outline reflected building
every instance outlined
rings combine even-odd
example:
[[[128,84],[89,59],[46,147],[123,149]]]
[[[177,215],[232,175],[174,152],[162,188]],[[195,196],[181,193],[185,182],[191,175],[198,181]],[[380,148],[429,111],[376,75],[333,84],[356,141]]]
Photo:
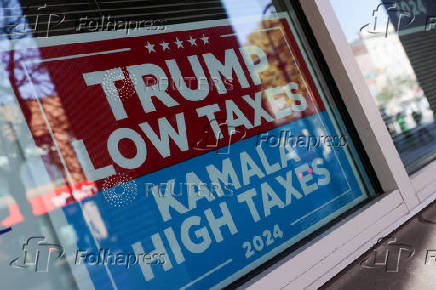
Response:
[[[400,9],[403,15],[400,18],[399,13],[389,13],[389,17],[397,31],[402,45],[414,69],[418,81],[428,101],[431,111],[436,112],[436,86],[434,80],[436,76],[436,67],[432,65],[433,61],[436,57],[435,42],[436,44],[436,3],[432,0],[418,0],[415,4],[410,2],[396,0],[393,1]]]
[[[390,132],[393,134],[402,132],[401,126],[395,122],[396,116],[400,113],[404,113],[404,119],[408,128],[412,128],[416,127],[416,123],[412,115],[416,111],[422,112],[424,124],[433,122],[433,114],[425,101],[423,91],[417,81],[417,77],[400,40],[394,29],[394,25],[390,24],[386,33],[371,33],[364,30],[360,32],[358,39],[351,44],[352,51],[367,84],[379,107]]]

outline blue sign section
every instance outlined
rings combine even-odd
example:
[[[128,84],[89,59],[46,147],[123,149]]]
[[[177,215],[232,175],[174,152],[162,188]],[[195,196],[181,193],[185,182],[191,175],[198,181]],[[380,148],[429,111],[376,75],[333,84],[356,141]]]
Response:
[[[336,134],[327,112],[321,112],[267,132],[238,142],[227,148],[205,154],[133,180],[137,191],[136,200],[122,207],[115,207],[106,201],[102,192],[86,201],[97,204],[110,238],[98,240],[98,246],[93,239],[82,240],[79,245],[81,251],[76,258],[78,262],[86,264],[96,289],[107,289],[109,280],[121,289],[169,289],[180,288],[203,289],[228,284],[306,236],[367,197],[360,186],[345,151],[346,140]],[[88,231],[85,224],[80,224],[79,219],[71,218],[70,222],[82,233]],[[120,194],[127,190],[121,185],[111,190],[119,190]],[[78,207],[73,204],[64,210]]]

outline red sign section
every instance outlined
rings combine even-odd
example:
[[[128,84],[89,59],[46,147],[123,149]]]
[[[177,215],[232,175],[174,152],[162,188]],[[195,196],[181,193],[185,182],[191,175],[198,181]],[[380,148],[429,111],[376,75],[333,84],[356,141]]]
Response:
[[[104,179],[118,173],[126,174],[132,179],[230,144],[324,110],[322,102],[285,19],[264,20],[258,30],[253,32],[243,44],[236,36],[232,26],[223,26],[143,36],[53,46],[39,49],[39,54],[33,48],[20,53],[29,55],[23,62],[23,69],[32,88],[32,98],[38,101],[38,106],[46,121],[47,130],[56,142],[50,140],[38,141],[56,147],[61,154],[59,162],[72,172],[71,155],[76,154],[87,179],[96,181],[100,187]],[[52,113],[47,105],[52,98],[57,98],[68,125],[60,132],[58,120]],[[18,90],[22,108],[28,106],[28,97],[23,96],[23,90]],[[33,115],[28,113],[26,117],[31,128]],[[35,140],[39,138],[33,129]]]

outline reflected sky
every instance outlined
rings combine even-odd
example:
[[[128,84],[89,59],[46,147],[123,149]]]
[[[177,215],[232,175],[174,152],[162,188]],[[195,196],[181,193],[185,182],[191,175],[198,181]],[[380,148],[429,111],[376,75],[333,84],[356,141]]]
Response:
[[[348,0],[329,0],[334,10],[349,43],[350,43],[358,39],[359,33],[362,26],[369,23],[373,23],[373,10],[382,2],[378,0],[350,1]],[[384,8],[381,7],[379,16],[381,23],[386,23],[387,15]]]

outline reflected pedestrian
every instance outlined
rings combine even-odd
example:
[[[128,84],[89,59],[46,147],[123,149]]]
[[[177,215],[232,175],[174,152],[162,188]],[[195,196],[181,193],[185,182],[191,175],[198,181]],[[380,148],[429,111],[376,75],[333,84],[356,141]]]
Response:
[[[417,130],[416,134],[421,142],[425,144],[425,143],[433,141],[433,137],[426,126],[422,126],[422,112],[414,111],[412,112],[412,116],[416,124],[416,128]]]
[[[412,147],[412,149],[415,145],[415,141],[414,143],[413,137],[406,122],[405,117],[403,112],[399,112],[396,117],[397,122],[406,141],[408,147]]]

